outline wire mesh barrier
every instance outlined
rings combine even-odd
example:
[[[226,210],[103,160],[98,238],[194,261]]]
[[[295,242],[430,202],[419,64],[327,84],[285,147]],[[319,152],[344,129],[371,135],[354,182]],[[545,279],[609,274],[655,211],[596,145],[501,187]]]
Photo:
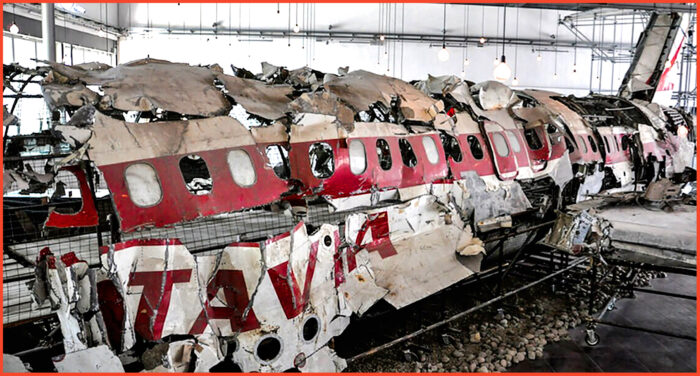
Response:
[[[284,211],[272,211],[263,208],[208,217],[163,228],[149,228],[122,234],[112,233],[109,218],[115,218],[113,204],[104,186],[100,183],[96,188],[96,202],[99,219],[99,227],[58,229],[43,226],[50,212],[54,210],[63,213],[73,213],[79,211],[82,205],[77,180],[71,173],[57,176],[65,185],[66,195],[52,197],[52,189],[42,194],[22,194],[17,190],[5,194],[3,214],[4,248],[3,271],[4,293],[3,302],[4,324],[16,323],[50,314],[49,307],[33,307],[28,286],[34,280],[34,264],[41,249],[48,246],[56,257],[73,251],[79,259],[87,261],[93,268],[100,265],[99,246],[115,242],[117,237],[122,241],[137,239],[177,238],[195,255],[214,254],[233,242],[249,242],[262,241],[269,237],[290,231],[301,220],[312,227],[317,227],[325,223],[340,225],[342,229],[345,217],[352,212],[333,212],[329,206],[323,203],[310,205],[304,215],[294,216]],[[46,161],[31,161],[37,168],[44,165]]]

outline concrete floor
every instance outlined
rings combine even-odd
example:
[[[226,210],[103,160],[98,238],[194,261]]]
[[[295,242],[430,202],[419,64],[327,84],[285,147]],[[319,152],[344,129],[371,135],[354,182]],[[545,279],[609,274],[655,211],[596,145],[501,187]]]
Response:
[[[599,325],[596,331],[600,337],[600,343],[594,347],[587,346],[584,341],[584,325],[570,330],[570,339],[547,345],[542,358],[532,361],[525,361],[512,368],[509,372],[687,372],[695,372],[697,368],[696,341],[653,333],[604,325]],[[696,300],[677,298],[642,292],[636,292],[636,298],[618,301],[615,309],[606,314],[603,321],[687,336],[696,338]],[[696,277],[669,273],[668,278],[652,280],[649,289],[687,295],[696,296]]]

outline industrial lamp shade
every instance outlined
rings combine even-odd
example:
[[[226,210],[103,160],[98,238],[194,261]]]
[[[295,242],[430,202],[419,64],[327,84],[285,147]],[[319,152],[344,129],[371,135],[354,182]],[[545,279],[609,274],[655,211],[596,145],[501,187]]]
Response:
[[[438,59],[443,62],[449,60],[449,52],[444,45],[443,46],[438,53]]]
[[[502,82],[508,80],[510,77],[512,72],[506,61],[505,55],[502,55],[500,63],[494,68],[493,74],[495,79]]]
[[[19,29],[18,25],[14,22],[10,25],[9,29],[10,33],[16,34],[19,33]]]
[[[300,32],[300,28],[298,24],[295,24],[294,28],[293,26],[293,31],[294,33],[298,33]]]

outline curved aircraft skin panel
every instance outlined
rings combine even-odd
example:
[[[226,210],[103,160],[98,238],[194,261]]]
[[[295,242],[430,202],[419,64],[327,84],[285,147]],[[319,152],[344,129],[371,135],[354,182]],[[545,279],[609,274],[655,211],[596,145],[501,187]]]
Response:
[[[88,268],[98,260],[82,260],[62,248],[66,242],[36,250],[40,286],[51,286],[49,295],[37,288],[31,292],[39,305],[48,300],[58,309],[66,356],[59,366],[68,371],[76,358],[104,352],[157,351],[161,361],[144,371],[207,371],[225,357],[223,349],[236,344],[231,356],[243,371],[281,372],[292,369],[308,372],[341,371],[346,365],[329,343],[381,299],[398,310],[493,266],[499,236],[505,235],[502,251],[507,255],[544,238],[542,223],[551,223],[576,205],[592,204],[591,195],[636,189],[679,179],[693,167],[694,125],[684,114],[642,101],[597,94],[579,98],[538,90],[514,90],[496,81],[473,84],[453,76],[433,77],[413,84],[363,71],[326,74],[307,67],[293,70],[264,63],[261,75],[233,67],[235,78],[216,65],[195,67],[146,58],[115,68],[98,65],[68,67],[57,63],[39,70],[50,89],[52,103],[71,114],[69,122],[56,126],[54,146],[68,145],[71,153],[42,174],[18,168],[5,169],[6,181],[23,189],[54,186],[58,170],[67,169],[78,177],[83,207],[77,216],[51,213],[46,227],[109,227],[111,238],[99,251],[99,268]],[[108,101],[121,91],[111,86],[108,98],[89,88],[115,81],[127,87],[128,100]],[[103,175],[109,195],[92,201],[91,176]],[[196,92],[167,90],[186,80]],[[97,303],[85,305],[80,296],[97,297]],[[556,247],[569,239],[548,239]]]

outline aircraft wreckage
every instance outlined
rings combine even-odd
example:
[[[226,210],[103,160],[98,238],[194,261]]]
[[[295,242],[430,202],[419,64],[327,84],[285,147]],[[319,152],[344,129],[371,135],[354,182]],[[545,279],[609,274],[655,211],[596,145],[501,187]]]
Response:
[[[448,75],[411,83],[363,71],[342,70],[330,75],[307,68],[291,70],[266,64],[258,75],[233,67],[234,75],[225,74],[219,66],[193,66],[146,58],[114,67],[96,64],[70,66],[54,63],[32,70],[7,65],[4,71],[42,76],[42,93],[58,124],[40,135],[45,142],[69,151],[38,172],[6,157],[22,154],[27,138],[10,138],[5,147],[4,187],[34,194],[59,187],[58,173],[71,173],[79,183],[80,205],[72,214],[51,210],[42,227],[58,231],[85,228],[98,231],[99,244],[89,260],[74,253],[69,242],[46,246],[38,241],[33,260],[23,260],[35,268],[31,292],[35,307],[47,307],[59,317],[64,355],[53,360],[58,371],[123,371],[122,359],[137,358],[145,371],[207,371],[228,356],[243,371],[340,371],[347,363],[332,351],[331,340],[381,299],[399,309],[466,279],[494,262],[493,251],[514,252],[539,240],[570,253],[595,252],[637,260],[695,267],[695,233],[683,237],[661,231],[640,240],[636,229],[616,209],[651,185],[659,202],[670,187],[694,177],[695,120],[681,111],[651,103],[648,87],[625,96],[592,95],[582,98],[535,90],[514,90],[497,82],[472,83]],[[96,195],[95,184],[105,184],[109,194]],[[5,111],[4,125],[17,120]]]

